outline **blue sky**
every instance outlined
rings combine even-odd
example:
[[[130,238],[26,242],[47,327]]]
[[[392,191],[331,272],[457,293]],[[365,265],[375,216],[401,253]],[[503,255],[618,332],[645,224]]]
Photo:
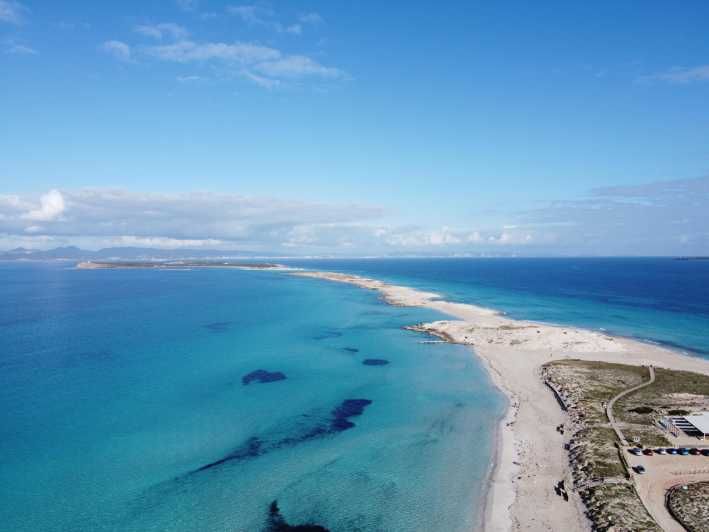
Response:
[[[130,243],[171,246],[206,246],[313,254],[709,254],[709,144],[709,41],[706,37],[709,4],[703,1],[585,2],[257,2],[202,0],[116,2],[0,0],[0,249],[20,245],[43,247],[71,243],[94,247]],[[661,224],[649,233],[648,217]]]

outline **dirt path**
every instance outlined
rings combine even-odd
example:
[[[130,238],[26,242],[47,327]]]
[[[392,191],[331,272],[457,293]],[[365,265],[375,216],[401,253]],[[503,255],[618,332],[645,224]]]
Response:
[[[615,402],[619,399],[636,391],[652,384],[655,380],[655,373],[654,368],[651,364],[649,367],[650,379],[647,381],[623,391],[611,399],[606,406],[606,413],[611,426],[615,432],[619,440],[623,446],[627,446],[628,444],[616,422],[613,413],[613,409]]]

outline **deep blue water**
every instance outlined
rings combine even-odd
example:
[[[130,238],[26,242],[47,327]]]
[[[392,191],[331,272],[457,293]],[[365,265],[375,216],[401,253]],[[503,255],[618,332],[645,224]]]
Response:
[[[18,531],[132,531],[267,530],[269,506],[276,499],[283,517],[291,524],[315,523],[336,530],[469,530],[479,516],[479,502],[490,463],[492,434],[504,403],[474,358],[461,346],[421,343],[426,337],[402,329],[403,325],[442,317],[425,309],[402,309],[383,305],[374,293],[353,287],[273,273],[226,270],[175,271],[121,270],[106,271],[72,270],[65,264],[0,264],[0,529]],[[388,361],[368,366],[366,360]]]
[[[681,348],[699,356],[709,357],[709,260],[678,260],[671,258],[601,258],[501,259],[414,259],[326,260],[287,261],[302,267],[356,273],[437,292],[447,299],[498,309],[515,318],[605,329],[616,334],[664,343]]]

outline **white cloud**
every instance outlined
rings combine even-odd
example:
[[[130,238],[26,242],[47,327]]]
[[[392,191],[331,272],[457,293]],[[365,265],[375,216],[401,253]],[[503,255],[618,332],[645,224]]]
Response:
[[[26,209],[26,204],[21,200],[19,196],[15,195],[0,195],[0,209],[15,210],[15,211],[19,210]]]
[[[709,177],[696,179],[667,181],[631,186],[608,187],[591,191],[589,197],[583,199],[555,201],[546,206],[519,214],[520,227],[535,228],[549,234],[554,234],[557,245],[569,253],[623,255],[709,254],[709,208]],[[678,247],[682,236],[686,237],[684,243],[691,243],[692,248]]]
[[[664,72],[643,78],[643,80],[656,80],[679,84],[686,84],[699,81],[709,81],[709,65],[703,65],[689,68],[683,67],[676,67]]]
[[[40,204],[39,208],[31,210],[23,215],[21,217],[28,220],[41,221],[50,221],[59,217],[65,211],[65,201],[60,191],[54,189],[40,197]]]
[[[149,46],[139,49],[144,53],[158,60],[181,63],[218,62],[228,65],[238,65],[243,68],[239,71],[244,77],[262,87],[270,89],[279,86],[283,80],[293,80],[309,77],[318,77],[328,79],[347,79],[347,74],[342,70],[332,67],[325,66],[306,56],[300,55],[285,55],[277,49],[263,45],[245,42],[224,43],[220,42],[209,42],[201,43],[184,40],[170,44]]]
[[[134,28],[134,31],[144,36],[160,40],[164,38],[183,39],[187,37],[190,33],[183,27],[174,23],[158,23],[160,24],[148,25],[139,25]]]
[[[23,23],[26,14],[28,10],[21,4],[13,0],[0,0],[0,21],[18,25]]]
[[[246,78],[262,88],[271,89],[277,88],[281,84],[280,80],[274,79],[269,78],[255,74],[247,70],[243,70],[243,74]]]
[[[379,207],[345,204],[326,204],[203,192],[169,194],[132,192],[112,189],[52,190],[39,197],[0,194],[0,248],[14,242],[35,239],[38,243],[58,245],[87,243],[89,248],[122,245],[160,247],[202,247],[302,254],[396,255],[505,254],[641,254],[645,249],[649,253],[697,253],[709,251],[709,220],[706,205],[709,200],[709,180],[703,180],[663,183],[638,187],[620,187],[595,191],[590,199],[556,202],[548,207],[519,214],[496,227],[468,226],[406,226],[379,223],[385,212]]]
[[[167,249],[192,248],[213,248],[223,245],[224,241],[217,239],[179,239],[164,237],[141,237],[130,235],[122,235],[120,237],[108,240],[108,245],[122,247],[143,247]]]
[[[297,35],[301,35],[302,33],[302,28],[301,24],[292,24],[294,25],[287,26],[284,31],[291,34]]]
[[[324,22],[323,18],[319,14],[315,12],[311,12],[309,13],[305,13],[300,16],[299,19],[300,22],[308,24],[319,24]]]
[[[133,30],[138,34],[162,42],[144,45],[133,45],[117,40],[106,41],[99,48],[120,61],[133,62],[137,58],[151,58],[162,61],[177,63],[209,63],[217,75],[242,77],[265,89],[291,85],[305,78],[318,78],[329,80],[346,80],[351,78],[346,72],[336,67],[324,65],[307,55],[290,54],[273,47],[256,42],[235,41],[231,42],[200,42],[187,38],[190,33],[183,27],[172,22],[166,23],[136,25]],[[319,24],[323,19],[316,13],[308,13],[300,15],[297,22],[285,26],[274,19],[274,12],[271,8],[258,5],[234,5],[226,7],[226,12],[241,19],[249,24],[261,25],[283,33],[299,35],[303,32],[304,24]],[[197,81],[200,76],[196,73],[177,76],[180,82]],[[193,2],[187,2],[181,7],[193,10],[197,4]]]
[[[258,71],[266,75],[276,78],[296,78],[306,76],[315,76],[334,79],[345,77],[345,73],[336,68],[323,66],[309,57],[300,55],[292,55],[273,60],[264,62],[257,64],[254,68]]]
[[[77,191],[50,191],[37,199],[28,199],[13,195],[0,196],[0,235],[41,235],[59,238],[92,238],[103,242],[128,235],[135,238],[156,238],[195,241],[201,240],[227,242],[231,245],[242,244],[255,248],[279,248],[295,227],[328,224],[342,225],[378,218],[382,213],[382,209],[367,206],[322,204],[264,198],[254,198],[232,194],[197,193],[167,194],[134,193],[122,190],[90,189]]]
[[[38,55],[38,51],[32,48],[25,45],[20,44],[16,44],[12,43],[14,44],[10,44],[5,53],[11,54],[22,55]]]
[[[269,23],[265,20],[273,15],[273,10],[264,7],[253,5],[240,5],[238,6],[228,6],[226,9],[227,13],[239,17],[245,22],[251,24],[258,24],[265,25]]]
[[[101,46],[101,48],[104,52],[121,61],[126,61],[126,62],[131,60],[131,47],[127,44],[123,42],[115,40],[105,41]]]
[[[195,75],[189,75],[185,76],[177,76],[177,81],[181,83],[197,83],[207,80],[204,77]]]
[[[0,244],[36,239],[39,245],[86,244],[91,247],[130,246],[161,247],[202,247],[291,253],[402,254],[466,252],[472,250],[516,249],[533,244],[530,229],[513,229],[485,231],[451,227],[429,228],[374,224],[385,212],[379,207],[344,204],[324,204],[203,192],[174,194],[140,193],[109,189],[87,189],[76,191],[50,191],[38,198],[27,198],[16,195],[0,195]]]
[[[176,0],[176,4],[181,10],[189,12],[190,11],[195,11],[198,7],[198,0]]]
[[[277,59],[282,56],[279,51],[269,47],[256,44],[236,42],[231,44],[225,43],[198,43],[190,41],[181,41],[173,44],[146,47],[145,52],[158,59],[168,61],[185,63],[199,61],[219,60],[229,62],[235,62],[243,64],[252,64],[257,62]]]
[[[297,22],[289,24],[282,23],[275,19],[275,13],[271,8],[259,5],[237,5],[235,6],[228,6],[226,10],[228,14],[241,18],[242,21],[250,25],[261,26],[279,33],[287,33],[295,35],[301,35],[303,31],[303,24],[317,24],[322,22],[322,18],[316,13],[309,13],[299,16]]]

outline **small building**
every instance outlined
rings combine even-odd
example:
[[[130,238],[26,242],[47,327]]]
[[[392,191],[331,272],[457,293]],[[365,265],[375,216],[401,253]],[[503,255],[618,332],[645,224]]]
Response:
[[[709,412],[703,412],[684,416],[673,416],[668,419],[669,423],[663,423],[670,431],[673,435],[678,436],[678,429],[690,436],[698,437],[705,440],[709,438]]]

